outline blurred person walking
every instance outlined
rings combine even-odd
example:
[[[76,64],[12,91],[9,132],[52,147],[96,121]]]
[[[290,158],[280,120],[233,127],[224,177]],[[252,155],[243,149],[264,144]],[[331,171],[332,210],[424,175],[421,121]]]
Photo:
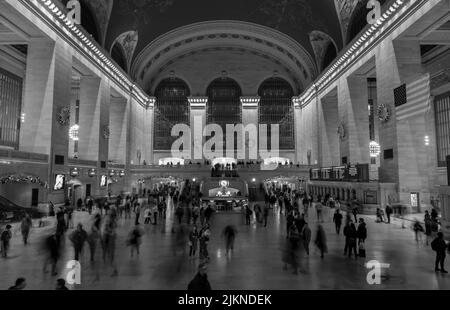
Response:
[[[322,215],[323,210],[323,206],[321,202],[322,201],[318,201],[315,206],[316,208],[317,217],[317,221],[323,222],[323,213]]]
[[[337,209],[333,217],[333,221],[335,225],[336,231],[336,232],[339,236],[341,230],[343,215],[341,214],[339,209]]]
[[[305,223],[302,230],[301,235],[303,243],[303,246],[308,256],[310,252],[309,247],[311,241],[312,233],[311,229],[309,227],[308,223],[305,222]]]
[[[95,255],[98,244],[101,238],[101,218],[100,214],[96,214],[93,225],[92,226],[90,234],[88,236],[88,242],[90,250],[90,261],[94,263],[95,257]]]
[[[116,236],[116,230],[117,226],[116,219],[110,214],[106,217],[103,229],[102,237],[103,257],[103,261],[109,264],[113,271],[111,276],[117,276],[118,272],[117,267],[115,263],[115,258]]]
[[[232,251],[234,248],[234,243],[237,231],[236,230],[234,226],[230,225],[226,226],[223,232],[223,236],[225,237],[226,249],[226,254],[228,255],[230,251]]]
[[[208,280],[207,273],[207,264],[205,263],[201,263],[198,268],[198,272],[191,282],[188,285],[187,291],[207,291],[211,290],[211,286]]]
[[[189,235],[189,243],[190,249],[189,256],[195,256],[197,250],[199,237],[199,233],[196,225],[194,225]]]
[[[10,241],[12,237],[12,233],[11,230],[12,226],[8,224],[5,228],[5,230],[1,233],[0,237],[1,247],[2,258],[7,258],[9,249],[10,247]]]
[[[21,232],[23,241],[26,246],[28,244],[28,240],[31,228],[32,228],[32,222],[31,218],[28,214],[24,214],[24,215],[21,222]]]
[[[87,232],[83,229],[83,225],[81,223],[77,225],[77,229],[71,234],[69,238],[72,242],[74,248],[75,254],[74,261],[79,261],[80,256],[82,253],[84,245],[88,238],[88,236]]]
[[[15,285],[10,287],[8,290],[24,290],[27,284],[25,278],[19,278],[15,281]]]
[[[415,240],[418,244],[419,241],[422,242],[422,232],[424,232],[424,229],[421,224],[418,220],[419,219],[415,219],[415,221],[413,225],[413,230],[415,234]]]
[[[142,228],[141,230],[140,224],[136,224],[129,234],[129,236],[127,242],[127,246],[130,246],[130,250],[131,258],[133,258],[134,254],[135,251],[139,257],[140,251],[141,238],[143,234]]]
[[[45,243],[44,244],[44,249],[47,253],[47,256],[44,262],[43,271],[45,273],[47,273],[47,267],[49,263],[51,266],[51,272],[52,276],[56,276],[57,274],[56,270],[57,268],[57,263],[60,256],[60,245],[58,236],[56,234],[52,234],[44,239]]]
[[[431,242],[431,246],[432,250],[436,252],[435,267],[435,272],[448,273],[445,269],[444,266],[445,259],[446,255],[447,245],[444,239],[444,236],[442,232],[438,232],[437,237]]]
[[[316,238],[315,240],[315,244],[320,251],[322,260],[324,258],[324,254],[328,252],[326,236],[323,226],[319,224],[317,228]]]
[[[61,279],[57,279],[56,286],[55,290],[69,290],[66,285],[66,281],[64,279],[60,278]]]
[[[344,255],[346,255],[348,249],[348,257],[350,258],[353,252],[355,256],[356,259],[358,257],[357,250],[357,231],[356,227],[354,223],[350,222],[346,227],[344,230],[344,234],[346,237],[346,247],[344,250]]]

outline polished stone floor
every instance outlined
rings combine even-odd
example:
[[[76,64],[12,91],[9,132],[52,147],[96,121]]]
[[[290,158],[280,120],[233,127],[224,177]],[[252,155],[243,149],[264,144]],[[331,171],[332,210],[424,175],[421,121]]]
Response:
[[[443,275],[434,273],[434,254],[429,246],[415,241],[413,232],[408,228],[404,229],[399,223],[387,224],[376,224],[373,217],[365,217],[368,224],[367,258],[350,259],[343,255],[344,237],[336,235],[329,210],[325,210],[325,221],[324,226],[327,236],[329,252],[322,261],[316,249],[311,245],[311,256],[301,255],[299,275],[293,274],[291,269],[283,270],[282,251],[285,240],[285,219],[276,212],[272,214],[267,228],[258,225],[246,226],[242,214],[215,214],[212,220],[212,236],[209,248],[211,258],[208,270],[208,277],[213,289],[287,289],[291,290],[306,289],[450,289],[450,275]],[[97,262],[93,265],[88,261],[89,250],[86,246],[82,261],[82,283],[75,289],[106,290],[127,289],[139,290],[150,289],[186,289],[187,285],[196,272],[198,258],[190,258],[181,251],[174,251],[175,236],[172,232],[173,214],[170,212],[166,222],[157,226],[150,225],[145,228],[140,256],[131,258],[129,249],[126,245],[126,237],[135,221],[123,220],[119,222],[116,258],[119,274],[115,277],[111,277],[111,270],[101,262],[101,249],[97,256]],[[53,289],[57,277],[65,277],[68,270],[64,269],[66,262],[73,258],[73,251],[70,241],[66,241],[63,258],[59,261],[59,273],[56,278],[42,272],[45,255],[41,248],[42,239],[50,233],[51,228],[33,228],[31,235],[31,243],[25,247],[21,242],[20,230],[15,230],[9,258],[0,260],[0,282],[4,289],[11,285],[17,277],[26,277],[28,285],[26,289]],[[368,271],[364,264],[371,260],[377,260],[382,263],[390,264],[390,268],[384,271],[381,285],[369,285],[366,280]],[[225,256],[225,245],[221,233],[224,227],[230,224],[236,225],[238,231],[234,252],[229,256]],[[77,213],[75,222],[83,222],[89,230],[90,220],[87,214]],[[317,223],[312,209],[309,216],[314,238]]]

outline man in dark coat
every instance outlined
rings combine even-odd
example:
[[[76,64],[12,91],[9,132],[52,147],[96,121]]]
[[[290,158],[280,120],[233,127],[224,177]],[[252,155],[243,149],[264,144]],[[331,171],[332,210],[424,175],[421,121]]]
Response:
[[[341,228],[342,224],[343,215],[341,214],[339,209],[337,209],[333,217],[333,221],[335,224],[336,232],[339,236]]]
[[[189,283],[187,291],[206,291],[211,290],[211,287],[206,274],[207,270],[207,264],[203,264],[205,263],[199,265],[198,272],[194,279]]]
[[[391,220],[390,221],[390,217],[393,212],[392,207],[391,209],[390,205],[387,205],[385,209],[385,211],[387,218],[388,224],[390,224]]]
[[[432,241],[431,245],[432,249],[436,252],[435,269],[436,272],[447,273],[449,273],[445,270],[444,265],[444,261],[445,261],[447,245],[444,239],[444,237],[442,232],[438,232],[437,237]]]
[[[359,220],[359,224],[357,230],[357,232],[358,244],[365,241],[367,237],[367,230],[366,225],[363,218],[360,218]]]
[[[88,239],[88,235],[86,231],[83,228],[82,224],[78,224],[78,226],[76,230],[71,234],[70,239],[72,242],[74,247],[75,253],[75,258],[74,258],[77,262],[79,259],[79,257],[82,252],[84,244],[87,240]]]

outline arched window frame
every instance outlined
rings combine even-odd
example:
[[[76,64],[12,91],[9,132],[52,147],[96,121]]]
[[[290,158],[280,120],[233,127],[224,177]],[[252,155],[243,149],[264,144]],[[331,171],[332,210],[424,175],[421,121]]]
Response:
[[[190,90],[186,82],[178,78],[172,77],[163,80],[159,83],[154,92],[156,99],[154,111],[153,147],[155,151],[170,151],[173,143],[178,137],[171,137],[171,129],[177,124],[183,124],[190,125],[190,108],[188,98],[190,95]]]
[[[266,80],[259,86],[258,94],[260,97],[260,102],[258,110],[258,119],[260,125],[267,124],[268,136],[267,140],[268,148],[271,150],[270,125],[275,124],[280,124],[279,131],[279,149],[287,151],[295,150],[295,135],[294,108],[292,102],[292,98],[294,95],[294,91],[289,82],[282,78],[274,77]]]
[[[239,84],[234,79],[227,77],[214,79],[208,86],[207,91],[208,102],[206,110],[206,116],[207,124],[217,124],[221,126],[224,138],[223,142],[224,154],[226,149],[226,124],[242,124],[242,107],[240,99],[242,95],[242,90]],[[237,137],[235,137],[234,149],[237,150]]]

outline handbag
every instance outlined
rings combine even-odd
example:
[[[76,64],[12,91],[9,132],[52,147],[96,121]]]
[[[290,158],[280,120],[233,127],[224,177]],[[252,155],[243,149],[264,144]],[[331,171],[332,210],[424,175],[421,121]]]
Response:
[[[364,242],[360,242],[359,245],[359,250],[365,250],[365,246]]]

